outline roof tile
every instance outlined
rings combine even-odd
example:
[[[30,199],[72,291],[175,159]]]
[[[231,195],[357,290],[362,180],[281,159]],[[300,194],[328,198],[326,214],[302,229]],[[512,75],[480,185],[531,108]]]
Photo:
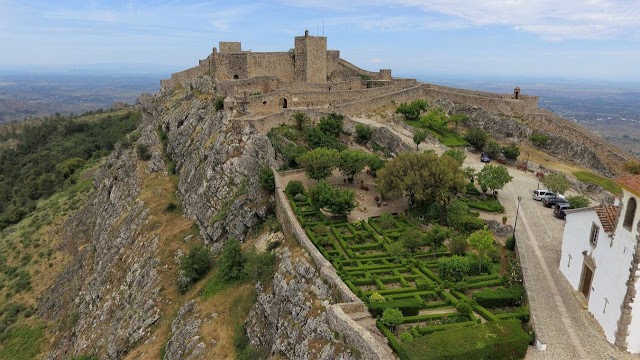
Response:
[[[613,233],[616,227],[616,226],[620,212],[618,206],[608,205],[600,205],[593,207],[596,212],[606,233]]]
[[[616,179],[618,183],[628,190],[634,193],[639,196],[640,196],[640,175],[627,175]]]

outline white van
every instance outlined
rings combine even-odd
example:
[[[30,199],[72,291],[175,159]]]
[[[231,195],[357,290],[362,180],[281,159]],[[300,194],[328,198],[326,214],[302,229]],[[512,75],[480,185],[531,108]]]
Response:
[[[552,194],[554,193],[550,191],[545,189],[539,189],[533,191],[533,196],[531,197],[535,200],[540,201],[548,194]]]

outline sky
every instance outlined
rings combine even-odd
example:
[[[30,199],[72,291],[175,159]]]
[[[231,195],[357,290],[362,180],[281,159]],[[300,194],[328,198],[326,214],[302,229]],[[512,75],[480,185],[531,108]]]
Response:
[[[341,50],[341,57],[368,70],[392,68],[394,75],[457,76],[535,78],[556,78],[594,80],[640,81],[640,0],[630,0],[310,0],[236,1],[148,0],[40,0],[34,1],[0,0],[0,70],[13,67],[40,68],[103,66],[112,69],[119,68],[143,72],[158,69],[176,71],[196,65],[198,60],[206,58],[218,41],[242,41],[243,50],[262,51],[286,51],[293,47],[294,36],[302,35],[307,28],[312,35],[327,35],[329,49]]]

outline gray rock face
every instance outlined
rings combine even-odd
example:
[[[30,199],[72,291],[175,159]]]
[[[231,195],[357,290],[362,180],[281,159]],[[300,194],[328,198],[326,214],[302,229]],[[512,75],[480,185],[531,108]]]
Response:
[[[168,152],[176,163],[179,176],[178,197],[182,200],[184,213],[198,223],[204,238],[216,248],[229,236],[242,239],[247,230],[265,216],[272,206],[273,199],[259,187],[258,170],[263,166],[272,164],[275,154],[270,142],[267,137],[259,133],[251,126],[243,127],[240,123],[231,121],[226,113],[214,111],[213,104],[194,99],[177,107],[167,107],[159,109],[162,127],[168,135],[169,143]]]
[[[203,321],[201,315],[196,310],[196,303],[192,300],[182,306],[171,326],[172,335],[166,345],[164,360],[187,360],[196,359],[205,350],[206,346],[198,334],[201,325]]]
[[[293,261],[289,249],[285,248],[278,252],[281,262],[270,289],[266,289],[259,283],[257,287],[257,302],[252,309],[246,322],[247,334],[252,344],[270,349],[272,355],[282,354],[288,359],[355,359],[350,351],[335,337],[328,324],[325,306],[334,301],[332,291],[320,279],[317,272],[307,259],[299,257]]]
[[[370,142],[374,143],[383,148],[388,149],[391,156],[395,156],[399,154],[399,153],[411,151],[414,149],[407,144],[390,130],[386,127],[379,127],[374,129],[373,129]]]
[[[145,174],[166,170],[158,134],[159,126],[168,134],[168,149],[179,170],[178,197],[183,201],[183,214],[196,220],[207,243],[216,249],[229,235],[243,240],[248,229],[259,221],[272,205],[273,199],[259,187],[258,168],[273,161],[273,150],[268,139],[251,128],[244,128],[228,119],[223,112],[214,112],[212,101],[203,101],[193,94],[188,101],[166,90],[156,97],[141,96],[137,105],[143,112],[143,119],[137,130],[141,136],[137,143],[147,145],[151,151],[151,161],[141,163],[136,157],[135,146],[127,148],[118,147],[94,177],[95,192],[88,203],[67,221],[60,250],[69,253],[71,260],[49,289],[45,291],[39,302],[39,315],[60,325],[52,330],[56,339],[47,357],[51,359],[67,358],[81,354],[95,354],[104,359],[120,359],[149,337],[152,327],[162,316],[161,305],[168,300],[162,291],[158,270],[163,266],[158,257],[158,238],[149,234],[156,228],[148,221],[149,209],[139,198]],[[171,359],[195,357],[204,345],[194,339],[192,321],[198,316],[186,306],[173,324]]]
[[[137,171],[137,161],[134,149],[118,147],[94,178],[95,193],[86,205],[67,221],[64,227],[65,233],[61,248],[71,254],[72,259],[50,289],[43,294],[39,304],[39,315],[47,319],[61,321],[62,325],[53,331],[61,338],[47,356],[52,359],[65,358],[72,354],[95,353],[110,359],[121,358],[129,349],[147,336],[150,328],[161,316],[158,305],[160,289],[157,270],[159,262],[155,255],[158,243],[156,238],[143,231],[148,214],[145,204],[137,199],[141,189],[141,180]],[[141,134],[152,134],[153,124],[148,118],[138,127]],[[151,144],[158,138],[146,137],[145,141]]]

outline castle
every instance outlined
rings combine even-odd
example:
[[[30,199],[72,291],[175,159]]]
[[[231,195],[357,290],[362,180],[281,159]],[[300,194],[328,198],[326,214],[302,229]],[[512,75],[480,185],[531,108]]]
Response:
[[[491,109],[507,115],[522,116],[537,111],[537,97],[520,94],[519,87],[511,94],[498,94],[457,89],[421,83],[415,79],[393,78],[390,69],[382,69],[377,72],[364,70],[341,58],[339,50],[327,50],[327,37],[310,35],[306,30],[304,35],[295,37],[294,48],[285,52],[254,52],[242,50],[241,42],[219,42],[219,49],[213,48],[212,53],[197,66],[174,74],[170,78],[161,82],[162,88],[168,88],[200,76],[208,75],[215,81],[217,94],[225,96],[225,109],[233,110],[235,117],[255,118],[288,113],[287,109],[298,109],[340,112],[345,115],[358,115],[377,107],[420,99],[448,98]]]

